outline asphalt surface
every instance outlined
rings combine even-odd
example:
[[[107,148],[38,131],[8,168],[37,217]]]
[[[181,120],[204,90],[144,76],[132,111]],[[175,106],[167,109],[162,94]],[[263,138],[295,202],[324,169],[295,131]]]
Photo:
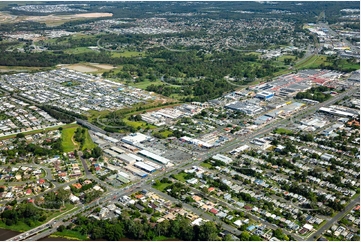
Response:
[[[92,175],[92,174],[89,170],[88,166],[86,162],[82,157],[83,155],[82,151],[77,152],[79,153],[79,157],[81,161],[85,172],[85,176],[88,177]]]

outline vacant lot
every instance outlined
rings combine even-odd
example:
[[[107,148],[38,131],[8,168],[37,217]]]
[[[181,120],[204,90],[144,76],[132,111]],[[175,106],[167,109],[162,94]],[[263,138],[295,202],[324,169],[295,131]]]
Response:
[[[44,23],[51,26],[59,25],[69,21],[72,21],[87,18],[94,18],[107,17],[111,17],[113,13],[86,13],[82,14],[64,15],[57,15],[37,16],[26,16],[23,20],[30,21],[34,21]]]
[[[1,12],[0,13],[0,23],[7,23],[16,21],[17,17],[18,16],[7,14],[9,13]]]
[[[111,69],[115,68],[114,66],[105,64],[91,63],[90,64],[90,65],[95,67],[99,69],[111,70]]]
[[[5,12],[0,12],[0,23],[14,23],[22,21],[33,21],[47,24],[49,26],[53,26],[60,25],[66,22],[88,18],[110,17],[114,14],[110,13],[85,13],[81,14],[63,15],[52,15],[54,14],[43,16],[32,16],[20,15],[22,16],[10,15],[9,13]],[[18,4],[21,5],[23,4]]]
[[[145,57],[146,55],[146,53],[144,52],[128,51],[124,51],[126,52],[113,52],[111,53],[112,57]]]
[[[159,181],[157,181],[157,183],[153,185],[154,188],[162,192],[169,186],[173,184],[171,183],[162,183]]]
[[[76,71],[85,72],[94,72],[98,71],[98,69],[90,67],[85,65],[79,64],[73,64],[75,65],[65,66],[68,68]]]
[[[68,152],[73,151],[78,148],[78,145],[73,141],[73,137],[75,132],[77,128],[78,127],[74,127],[70,128],[64,129],[62,131],[62,144],[64,152]]]
[[[83,150],[88,149],[93,149],[97,146],[96,145],[92,140],[90,136],[88,131],[86,131],[85,134],[85,140],[84,144],[82,148]]]

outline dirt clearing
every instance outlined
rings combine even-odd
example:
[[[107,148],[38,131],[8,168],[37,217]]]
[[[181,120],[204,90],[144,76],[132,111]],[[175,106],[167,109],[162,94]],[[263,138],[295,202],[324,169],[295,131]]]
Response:
[[[87,18],[110,17],[114,14],[110,13],[85,13],[83,14],[63,15],[57,15],[37,16],[27,16],[23,19],[29,21],[34,21],[47,24],[52,26],[59,25],[66,22],[76,20]]]
[[[94,68],[84,65],[78,64],[73,65],[65,66],[66,68],[71,69],[76,71],[85,72],[95,72],[99,70],[95,68]]]
[[[90,63],[90,65],[100,69],[110,70],[115,68],[114,66],[110,65],[104,64]]]

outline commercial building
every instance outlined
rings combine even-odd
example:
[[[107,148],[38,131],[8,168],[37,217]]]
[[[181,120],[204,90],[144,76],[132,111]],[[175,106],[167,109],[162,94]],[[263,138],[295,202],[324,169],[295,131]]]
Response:
[[[273,117],[267,115],[263,115],[259,117],[254,121],[254,124],[259,125],[261,125],[273,119]]]
[[[213,158],[211,159],[223,162],[227,164],[230,164],[233,160],[230,158],[226,156],[219,154],[217,154],[211,157]]]
[[[118,174],[116,177],[116,181],[117,180],[125,184],[130,182],[127,178],[123,176]]]
[[[143,162],[144,160],[144,159],[131,153],[127,153],[127,156],[131,157],[137,161],[138,162]]]
[[[349,117],[353,118],[357,117],[357,115],[349,112],[341,111],[336,109],[324,107],[322,107],[318,110],[321,112],[322,112],[338,116]]]
[[[294,102],[280,109],[281,112],[282,110],[282,115],[286,116],[298,110],[302,107],[306,105],[305,104],[297,102]]]
[[[143,162],[137,162],[133,164],[135,165],[134,166],[149,173],[152,173],[156,171],[157,170],[153,167]]]
[[[113,157],[115,157],[119,154],[109,149],[105,149],[104,152],[104,153]]]
[[[213,145],[208,143],[201,140],[195,139],[185,136],[184,136],[180,138],[181,141],[190,143],[191,144],[197,145],[204,148],[208,148],[208,149],[213,147]]]
[[[110,151],[111,150],[119,154],[121,154],[125,153],[125,151],[115,146],[111,146],[113,147],[110,147]]]
[[[147,141],[151,139],[151,137],[140,133],[133,133],[129,135],[122,138],[121,141],[128,144],[136,146],[139,146],[139,144],[145,141]]]
[[[256,97],[259,98],[263,100],[268,100],[274,97],[274,93],[273,92],[263,91],[261,92],[256,94]]]
[[[134,174],[142,178],[147,177],[148,174],[132,166],[129,165],[125,167],[125,169]]]
[[[127,163],[128,164],[132,164],[136,162],[136,159],[126,154],[121,154],[116,157],[123,161]]]
[[[153,162],[146,160],[145,159],[144,163],[149,165],[153,167],[158,170],[162,168],[163,167],[159,164],[157,164]]]
[[[351,81],[359,83],[360,81],[360,70],[353,72],[352,74],[348,79],[348,81]]]
[[[123,172],[118,172],[118,176],[119,175],[127,179],[130,179],[130,176],[127,174]]]
[[[150,152],[146,150],[141,150],[141,151],[137,153],[140,154],[146,157],[162,164],[163,165],[167,165],[170,161],[170,160],[155,154]]]
[[[243,145],[229,152],[231,155],[234,155],[244,151],[250,148],[248,145]]]
[[[254,115],[257,113],[261,112],[263,109],[259,106],[255,104],[245,102],[235,101],[236,102],[232,102],[224,106],[227,108],[236,111],[242,112],[247,114],[248,115]]]
[[[251,143],[259,146],[264,150],[270,147],[271,145],[270,146],[270,141],[268,141],[262,138],[256,138],[252,140]]]

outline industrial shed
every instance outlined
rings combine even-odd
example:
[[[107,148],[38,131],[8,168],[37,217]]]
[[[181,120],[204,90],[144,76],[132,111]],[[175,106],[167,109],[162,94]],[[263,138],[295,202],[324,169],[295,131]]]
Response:
[[[153,167],[143,162],[137,162],[133,165],[136,167],[149,173],[152,173],[156,171],[157,170]]]
[[[168,164],[171,161],[165,158],[150,152],[146,150],[143,150],[137,153],[140,154],[144,156],[160,163],[164,165]]]
[[[144,159],[131,153],[128,153],[127,155],[133,158],[138,162],[140,162],[144,161]]]
[[[135,161],[137,160],[132,157],[126,154],[119,154],[121,155],[117,155],[117,159],[118,158],[123,161],[129,164],[131,164],[135,162],[137,162]]]
[[[125,151],[115,146],[113,146],[109,149],[119,154],[121,154],[125,153]]]
[[[128,166],[126,166],[125,169],[138,176],[143,177],[141,178],[147,177],[148,174],[134,167]]]

